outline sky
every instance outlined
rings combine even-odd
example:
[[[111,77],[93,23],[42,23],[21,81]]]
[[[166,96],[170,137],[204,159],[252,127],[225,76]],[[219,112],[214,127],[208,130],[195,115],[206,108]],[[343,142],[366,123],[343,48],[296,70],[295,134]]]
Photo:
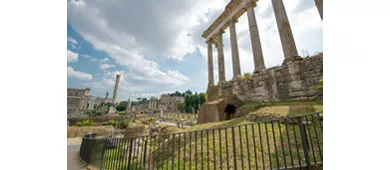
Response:
[[[162,1],[150,0],[68,0],[67,9],[67,88],[90,88],[93,96],[104,97],[107,91],[112,98],[116,75],[121,74],[117,101],[127,101],[128,97],[133,101],[140,97],[154,97],[159,98],[161,94],[178,91],[183,92],[189,89],[193,92],[206,92],[208,80],[207,57],[207,45],[201,35],[215,20],[223,11],[229,0],[166,0]],[[284,0],[284,4],[291,27],[298,52],[302,56],[311,55],[323,51],[323,29],[321,19],[313,0]],[[255,12],[266,68],[281,65],[284,58],[275,18],[272,7],[271,0],[262,0],[257,2]],[[236,24],[236,28],[241,69],[241,73],[253,72],[253,60],[249,34],[247,14],[243,13]],[[226,29],[223,35],[226,79],[231,80],[233,76],[229,29]],[[215,46],[213,50],[214,80],[218,82],[217,52]]]

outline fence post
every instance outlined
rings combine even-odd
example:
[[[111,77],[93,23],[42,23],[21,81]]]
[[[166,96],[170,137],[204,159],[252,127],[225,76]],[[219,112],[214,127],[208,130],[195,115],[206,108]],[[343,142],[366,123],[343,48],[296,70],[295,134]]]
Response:
[[[130,138],[130,148],[128,162],[127,170],[130,170],[130,165],[132,156],[133,142],[133,138]]]
[[[300,130],[300,134],[302,141],[303,148],[305,160],[309,170],[311,169],[310,162],[310,160],[308,152],[308,145],[307,145],[308,143],[305,129],[302,122],[302,118],[300,117],[298,117],[298,125]]]
[[[105,140],[101,140],[103,141],[103,145],[101,157],[101,161],[100,159],[101,163],[100,168],[103,169],[104,169],[104,158],[106,147],[106,139],[103,139]]]
[[[144,150],[143,166],[145,167],[146,161],[147,147],[147,142],[148,144],[147,140],[147,136],[146,138],[145,143],[144,147],[145,145]]]

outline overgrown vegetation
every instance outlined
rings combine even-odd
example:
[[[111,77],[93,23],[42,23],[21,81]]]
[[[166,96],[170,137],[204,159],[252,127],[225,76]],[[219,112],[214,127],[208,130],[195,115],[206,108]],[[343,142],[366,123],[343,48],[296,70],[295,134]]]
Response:
[[[252,79],[252,74],[248,72],[246,73],[244,73],[244,79],[248,81]]]
[[[125,120],[127,119],[119,121],[118,126],[120,129],[126,129],[129,125],[130,121],[129,123],[129,120]]]
[[[116,127],[118,125],[118,121],[112,120],[110,120],[106,122],[102,122],[104,123],[101,125],[106,126],[110,126],[110,125],[114,127]]]
[[[76,122],[76,125],[79,126],[92,126],[94,124],[93,121],[89,120],[82,120],[84,121],[80,121]]]

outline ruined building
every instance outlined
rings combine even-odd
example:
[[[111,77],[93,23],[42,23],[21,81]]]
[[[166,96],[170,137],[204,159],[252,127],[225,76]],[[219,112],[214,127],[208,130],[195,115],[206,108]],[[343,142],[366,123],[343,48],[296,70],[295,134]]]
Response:
[[[90,89],[88,88],[83,89],[73,88],[67,88],[67,113],[70,114],[76,114],[81,113],[84,111],[93,109],[102,103],[111,101],[112,100],[108,98],[108,94],[105,98],[97,97],[96,97],[89,95]]]

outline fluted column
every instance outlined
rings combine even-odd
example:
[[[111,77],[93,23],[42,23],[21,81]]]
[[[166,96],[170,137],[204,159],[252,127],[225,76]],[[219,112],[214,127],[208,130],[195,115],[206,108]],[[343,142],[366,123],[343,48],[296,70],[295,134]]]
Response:
[[[298,54],[296,46],[291,29],[288,19],[283,2],[281,1],[283,0],[271,0],[275,15],[277,25],[284,55],[285,60],[293,57],[298,56]]]
[[[313,0],[315,1],[315,5],[316,5],[320,15],[322,21],[323,19],[323,0]]]
[[[230,32],[230,39],[232,51],[232,56],[233,74],[233,79],[240,75],[241,75],[240,63],[239,56],[237,41],[236,32],[235,23],[238,21],[231,20],[230,23],[230,28],[229,26]]]
[[[226,81],[225,72],[224,60],[223,45],[223,41],[222,36],[223,32],[218,32],[220,33],[216,34],[216,44],[218,56],[218,66],[219,78],[219,82],[221,82]]]
[[[208,49],[208,70],[209,82],[209,86],[212,85],[214,85],[214,76],[213,72],[214,74],[213,67],[213,61],[212,46],[212,41],[208,40],[210,41],[207,41]]]
[[[256,18],[255,17],[254,8],[256,4],[250,2],[250,3],[247,4],[246,8],[248,20],[250,34],[252,50],[254,63],[254,73],[256,73],[260,71],[261,70],[265,69],[264,57],[263,56],[259,33],[257,26]]]

